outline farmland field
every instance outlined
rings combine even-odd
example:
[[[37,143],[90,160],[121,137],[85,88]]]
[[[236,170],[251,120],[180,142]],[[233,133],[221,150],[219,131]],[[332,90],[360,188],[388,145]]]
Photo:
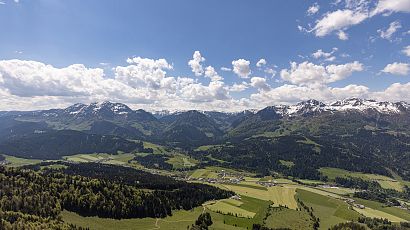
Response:
[[[268,201],[272,201],[274,206],[278,206],[280,205],[289,207],[291,209],[297,209],[297,204],[295,198],[296,192],[296,188],[291,188],[276,186],[267,188],[263,187],[259,188],[253,188],[250,186],[244,186],[241,184],[235,185],[237,184],[228,184],[222,186],[237,193],[241,195],[247,196]]]
[[[243,203],[238,206],[239,205],[234,204],[228,200],[221,200],[209,205],[207,205],[206,208],[214,212],[218,212],[224,214],[232,215],[238,217],[249,218],[253,218],[256,214],[255,212],[249,211],[242,208],[240,207]]]
[[[106,218],[92,217],[83,217],[75,213],[67,211],[62,211],[62,217],[64,221],[78,225],[78,226],[87,227],[94,230],[105,229],[116,229],[120,230],[124,229],[158,229],[162,227],[165,229],[174,230],[186,229],[186,227],[194,223],[197,218],[202,212],[203,208],[202,207],[198,207],[190,211],[177,211],[173,213],[173,215],[166,218],[156,220],[155,218],[131,219],[124,219],[118,220]]]
[[[383,204],[373,201],[365,200],[357,198],[354,198],[358,201],[357,202],[373,209],[378,210],[383,212],[397,217],[403,219],[407,221],[410,221],[410,212],[405,210],[400,209],[395,207],[388,207],[383,205]]]
[[[309,207],[313,207],[313,212],[316,217],[320,218],[320,229],[327,229],[332,226],[339,223],[348,221],[352,221],[356,220],[360,215],[355,211],[349,208],[349,205],[342,201],[334,198],[325,196],[312,192],[300,189],[297,189],[297,197],[302,201]]]
[[[281,228],[302,229],[312,229],[312,222],[310,219],[310,217],[306,212],[293,210],[294,209],[289,209],[282,207],[280,208],[275,208],[270,212],[270,216],[267,218],[266,222],[266,226],[272,228]]]
[[[173,165],[173,168],[178,169],[183,168],[187,168],[195,166],[198,162],[198,161],[192,158],[182,154],[175,154],[167,160],[167,163],[169,163]]]
[[[380,185],[382,187],[388,189],[394,189],[398,191],[403,191],[403,187],[406,183],[407,182],[397,180],[386,176],[374,174],[370,174],[357,172],[353,172],[341,169],[335,168],[321,168],[319,171],[328,177],[328,178],[333,180],[337,177],[355,177],[360,178],[366,180],[372,180],[377,181]]]
[[[166,153],[166,151],[164,147],[150,142],[145,142],[144,140],[143,144],[144,148],[149,148],[153,149],[153,153],[156,154],[161,154]]]
[[[363,209],[358,208],[354,207],[354,210],[361,214],[362,214],[367,217],[374,218],[380,218],[387,219],[393,222],[404,222],[405,220],[396,216],[390,214],[385,212],[367,207]]]
[[[112,164],[121,164],[119,165],[127,164],[129,160],[133,159],[134,155],[135,154],[127,153],[121,153],[114,155],[103,153],[95,153],[91,154],[80,154],[69,156],[68,156],[62,158],[68,161],[79,162],[100,162]]]
[[[173,216],[160,219],[150,218],[136,219],[138,218],[130,219],[126,219],[118,220],[106,218],[90,217],[84,217],[72,212],[64,210],[62,213],[63,220],[70,223],[76,224],[77,226],[88,227],[92,230],[107,229],[116,229],[120,230],[125,229],[140,229],[149,230],[157,229],[176,230],[185,229],[189,226],[194,223],[198,216],[204,211],[204,207],[198,207],[187,212],[182,210],[173,212]],[[241,204],[241,208],[250,212],[249,210],[256,212],[253,218],[244,218],[220,214],[207,209],[212,216],[213,224],[209,229],[212,230],[231,230],[250,229],[253,223],[261,223],[263,218],[266,214],[266,211],[269,205],[269,202],[264,201],[248,197],[242,197],[243,204]]]
[[[4,155],[5,159],[9,162],[8,166],[14,167],[18,167],[26,165],[35,164],[39,163],[43,160],[32,159],[28,159],[22,158],[6,155]]]

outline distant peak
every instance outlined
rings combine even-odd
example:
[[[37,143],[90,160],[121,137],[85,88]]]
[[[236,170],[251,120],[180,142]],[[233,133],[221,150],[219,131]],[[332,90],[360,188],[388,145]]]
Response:
[[[332,103],[328,104],[312,99],[300,102],[296,104],[292,105],[282,105],[266,107],[283,116],[294,116],[315,114],[325,112],[350,111],[355,111],[362,112],[372,110],[382,113],[400,113],[410,108],[410,106],[405,102],[379,102],[375,100],[352,97],[345,99],[336,101]]]

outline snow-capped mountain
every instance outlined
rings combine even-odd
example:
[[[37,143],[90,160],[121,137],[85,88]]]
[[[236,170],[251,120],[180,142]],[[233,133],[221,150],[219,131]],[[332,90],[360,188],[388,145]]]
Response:
[[[301,102],[294,105],[283,105],[271,106],[264,109],[264,110],[268,109],[272,111],[275,111],[277,115],[284,117],[306,116],[318,114],[325,112],[364,112],[375,111],[384,114],[394,114],[403,113],[410,110],[410,106],[407,102],[380,102],[373,100],[368,100],[356,98],[351,98],[349,99],[341,100],[328,104],[315,100],[309,100]]]
[[[119,103],[114,103],[107,101],[98,103],[92,103],[88,105],[79,103],[66,108],[62,111],[66,115],[70,115],[76,117],[84,117],[96,116],[109,118],[113,118],[117,116],[125,117],[135,112],[125,104]]]

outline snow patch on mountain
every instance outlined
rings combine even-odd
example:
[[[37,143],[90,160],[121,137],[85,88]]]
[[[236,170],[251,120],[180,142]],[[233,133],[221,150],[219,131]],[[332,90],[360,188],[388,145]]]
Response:
[[[329,112],[348,111],[355,112],[353,111],[363,112],[372,110],[380,113],[387,114],[396,114],[404,112],[410,108],[409,104],[405,102],[380,102],[373,100],[368,100],[356,98],[351,98],[349,99],[341,100],[328,104],[326,104],[316,100],[309,100],[298,103],[294,105],[282,105],[272,106],[272,108],[279,114],[283,116],[287,116],[291,117],[295,116],[316,114],[324,112]]]

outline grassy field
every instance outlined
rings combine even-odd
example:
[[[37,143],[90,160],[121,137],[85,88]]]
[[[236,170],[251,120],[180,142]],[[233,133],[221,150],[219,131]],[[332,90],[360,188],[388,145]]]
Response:
[[[193,151],[206,151],[212,148],[220,146],[221,145],[202,145],[204,146],[200,146]]]
[[[236,226],[240,228],[234,228],[237,229],[252,229],[252,225],[255,223],[262,223],[263,219],[266,215],[267,210],[271,202],[253,198],[252,197],[242,196],[241,202],[244,202],[240,206],[240,208],[247,211],[256,213],[253,218],[243,218],[230,215],[225,215],[214,212],[211,212],[212,220],[214,221],[214,225],[212,225],[210,229],[232,229]],[[234,204],[233,207],[237,207]],[[218,226],[224,227],[220,228]]]
[[[356,191],[354,189],[339,187],[337,188],[318,188],[316,189],[332,193],[339,195],[345,195],[352,194]]]
[[[87,227],[93,230],[106,229],[115,229],[119,230],[124,229],[144,229],[148,230],[153,229],[160,229],[175,230],[186,229],[189,224],[189,226],[194,223],[197,218],[202,212],[203,208],[202,207],[198,207],[190,211],[175,211],[172,216],[166,218],[160,219],[150,218],[136,219],[138,218],[130,219],[124,219],[118,220],[106,218],[90,217],[83,217],[75,213],[67,211],[62,211],[62,217],[64,221],[68,223],[72,223],[78,226]]]
[[[175,169],[187,168],[195,166],[198,162],[199,163],[196,159],[190,157],[182,154],[175,154],[166,161],[171,164],[172,164]]]
[[[292,210],[294,209],[289,209],[282,207],[280,208],[273,208],[270,212],[270,214],[266,220],[266,226],[270,228],[280,228],[301,229],[312,229],[312,220],[311,222],[310,217],[307,213],[307,212]]]
[[[405,220],[396,216],[390,214],[385,212],[367,207],[364,209],[362,209],[354,207],[354,210],[363,215],[367,217],[374,218],[381,218],[390,220],[392,222],[405,222]]]
[[[134,154],[128,153],[120,153],[116,155],[114,155],[103,153],[95,153],[91,154],[79,154],[70,156],[66,156],[62,158],[68,161],[79,162],[98,162],[112,164],[123,165],[128,164],[128,161],[134,158]]]
[[[106,218],[90,217],[83,217],[75,213],[64,210],[62,213],[62,217],[65,222],[76,224],[77,226],[88,227],[92,230],[107,229],[116,229],[120,230],[125,229],[137,229],[152,230],[156,229],[171,230],[178,230],[185,229],[189,226],[194,223],[198,216],[204,211],[204,207],[198,207],[190,211],[175,211],[172,216],[161,219],[150,218],[136,219],[126,219],[118,220]],[[242,197],[242,204],[240,205],[241,209],[251,212],[257,213],[251,218],[243,218],[230,215],[226,215],[214,212],[208,209],[206,211],[210,212],[214,224],[208,228],[211,230],[238,230],[251,229],[254,222],[255,223],[262,223],[263,219],[266,215],[266,211],[269,206],[269,202],[248,197]],[[236,207],[234,204],[232,207]]]
[[[5,159],[10,163],[6,166],[13,167],[18,167],[26,165],[36,164],[42,162],[42,160],[33,159],[29,159],[14,157],[15,156],[4,155]]]
[[[405,210],[400,209],[395,207],[388,207],[378,202],[368,200],[358,199],[360,198],[355,198],[356,201],[360,204],[362,204],[369,208],[373,209],[395,216],[395,217],[403,219],[407,221],[410,221],[410,212]]]
[[[377,181],[381,186],[382,187],[388,189],[394,189],[398,191],[403,191],[403,185],[407,183],[406,182],[400,181],[386,176],[374,174],[370,174],[358,172],[353,172],[341,169],[335,168],[321,168],[319,171],[328,177],[328,178],[333,180],[337,177],[355,177],[360,178],[366,180],[370,180]]]
[[[243,196],[247,196],[262,200],[269,201],[273,202],[273,206],[278,206],[280,205],[289,207],[291,209],[297,209],[297,203],[295,199],[296,192],[296,188],[290,188],[278,186],[271,187],[267,188],[263,187],[259,188],[260,187],[252,187],[248,185],[240,184],[226,184],[222,186],[227,189],[231,190]]]
[[[163,154],[167,152],[164,147],[150,142],[143,142],[144,149],[145,148],[149,148],[153,149],[153,153],[156,154]]]
[[[218,212],[224,214],[232,215],[238,217],[249,218],[253,218],[256,214],[255,212],[249,211],[242,208],[241,209],[241,205],[244,205],[242,201],[238,206],[238,203],[235,203],[228,199],[223,200],[217,201],[212,204],[206,206],[207,209],[214,212]]]
[[[274,206],[278,206],[280,205],[288,207],[290,209],[295,209],[298,207],[295,198],[296,193],[296,189],[292,188],[288,188],[275,186],[268,189],[269,192],[272,198],[271,201],[272,201]]]
[[[289,168],[293,167],[295,164],[291,161],[279,160],[280,163],[285,166]]]
[[[338,223],[349,221],[357,220],[360,214],[350,208],[349,205],[342,201],[334,198],[318,194],[307,190],[297,189],[297,197],[302,201],[309,207],[313,208],[314,215],[320,219],[320,229],[327,229],[332,226]]]

